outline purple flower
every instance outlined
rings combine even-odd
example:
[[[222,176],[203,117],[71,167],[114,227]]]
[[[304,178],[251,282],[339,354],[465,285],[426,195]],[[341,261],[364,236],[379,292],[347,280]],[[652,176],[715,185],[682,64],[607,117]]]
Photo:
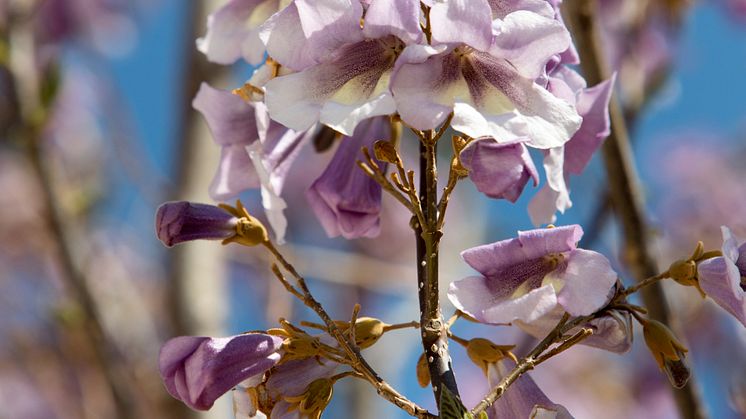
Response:
[[[418,0],[373,0],[367,8],[362,28],[363,8],[359,0],[321,0],[313,2],[297,0],[266,23],[262,34],[270,56],[282,65],[298,72],[273,79],[266,84],[266,103],[272,118],[293,129],[304,130],[319,121],[346,135],[352,135],[359,121],[375,116],[392,114],[397,110],[387,84],[396,60],[406,43],[416,42],[423,37],[419,27],[420,8]]]
[[[491,407],[488,412],[490,418],[498,419],[507,418],[541,418],[572,419],[572,415],[561,405],[552,402],[541,390],[528,374],[522,374]],[[487,376],[490,387],[496,387],[510,371],[512,362],[507,358],[489,366]]]
[[[279,352],[283,339],[279,337],[257,333],[252,333],[223,338],[183,336],[174,338],[165,343],[160,352],[159,365],[161,376],[169,393],[192,408],[198,410],[207,410],[212,406],[216,399],[241,382],[252,377],[263,374],[275,365],[280,359]]]
[[[311,185],[306,194],[310,205],[329,237],[342,236],[348,239],[363,237],[374,237],[380,233],[380,217],[382,194],[381,186],[367,175],[357,166],[356,161],[363,158],[361,148],[365,146],[371,149],[374,142],[383,139],[387,134],[387,124],[385,118],[373,118],[365,121],[359,125],[352,137],[344,137],[332,160],[319,178]]]
[[[269,182],[275,193],[280,193],[288,170],[299,152],[304,141],[310,137],[310,133],[292,131],[269,119],[264,105],[260,102],[247,102],[237,95],[230,92],[213,88],[203,82],[193,102],[194,108],[201,112],[210,127],[215,143],[221,147],[220,163],[209,188],[210,196],[217,201],[234,197],[243,190],[257,188],[263,185],[246,148],[257,141],[261,143],[260,152],[261,163],[268,172]]]
[[[525,10],[517,10],[493,21],[491,17],[493,12],[487,0],[465,0],[433,4],[430,15],[433,29],[433,47],[409,46],[401,56],[390,85],[398,110],[404,122],[418,129],[432,129],[444,122],[449,113],[453,112],[452,127],[473,138],[488,136],[504,141],[527,137],[527,145],[543,149],[560,146],[567,142],[580,125],[581,119],[571,104],[559,99],[533,81],[543,73],[547,61],[553,56],[567,50],[571,38],[562,24],[555,19]],[[554,14],[547,3],[548,13]]]
[[[723,256],[706,260],[700,263],[698,267],[699,284],[702,290],[719,305],[734,316],[746,327],[746,242],[739,245],[728,227],[721,227],[724,242],[722,248]]]
[[[275,418],[297,417],[299,416],[285,416],[293,413],[298,413],[289,402],[285,398],[290,397],[299,396],[306,392],[310,384],[319,379],[330,378],[341,364],[326,360],[319,361],[313,358],[308,359],[289,361],[278,366],[272,373],[266,382],[266,390],[269,397],[277,402],[272,409],[270,417]]]
[[[564,227],[533,230],[519,233],[518,238],[506,240],[469,249],[461,253],[464,260],[481,274],[453,282],[449,290],[449,298],[456,307],[480,321],[487,323],[509,323],[515,321],[532,324],[559,306],[571,315],[578,316],[591,314],[606,303],[617,276],[604,256],[595,252],[576,248],[576,244],[583,234],[581,226],[573,225]]]
[[[229,0],[226,4],[208,16],[206,36],[196,41],[198,50],[205,54],[208,60],[220,64],[231,64],[240,58],[253,65],[259,64],[264,60],[265,48],[259,36],[260,26],[276,12],[281,8],[281,0]]]
[[[544,166],[547,177],[547,183],[534,197],[528,206],[533,224],[539,225],[555,222],[555,212],[563,212],[572,206],[567,185],[570,174],[581,174],[590,161],[593,155],[601,145],[610,132],[610,124],[608,109],[615,80],[615,76],[591,88],[586,88],[584,80],[571,69],[561,65],[553,70],[548,80],[548,89],[556,96],[574,104],[583,120],[579,129],[564,146],[551,149],[545,153]]]
[[[157,236],[162,243],[168,247],[187,241],[204,239],[213,240],[224,240],[236,235],[236,229],[239,219],[223,209],[216,206],[182,201],[175,201],[162,204],[157,210],[155,223]]]
[[[483,138],[472,141],[460,154],[460,160],[463,166],[469,170],[469,177],[476,186],[479,191],[492,198],[499,199],[503,198],[515,203],[529,179],[533,179],[535,186],[538,181],[538,174],[527,149],[521,140],[508,143],[499,143],[491,138]]]
[[[614,312],[595,319],[568,332],[569,335],[577,332],[582,328],[589,328],[593,331],[592,335],[584,339],[580,344],[620,354],[628,352],[632,346],[633,332],[631,315],[626,312]],[[542,340],[558,324],[565,312],[563,306],[557,305],[555,309],[529,324],[518,320],[513,323],[530,335]]]

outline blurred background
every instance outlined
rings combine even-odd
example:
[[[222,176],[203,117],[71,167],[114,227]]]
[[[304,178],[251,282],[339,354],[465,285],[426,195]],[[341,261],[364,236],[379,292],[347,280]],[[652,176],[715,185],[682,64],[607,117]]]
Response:
[[[314,320],[310,312],[293,300],[272,277],[263,252],[197,241],[166,250],[157,239],[153,228],[155,209],[163,201],[181,199],[208,202],[207,187],[217,166],[219,152],[191,101],[201,80],[224,89],[240,86],[253,70],[249,66],[214,67],[194,48],[194,40],[205,33],[206,15],[223,1],[143,0],[0,0],[0,419],[105,418],[232,418],[228,396],[220,400],[209,414],[192,413],[166,395],[157,370],[157,350],[166,339],[183,334],[220,336],[269,327],[280,317]],[[661,266],[689,254],[699,239],[709,248],[720,248],[720,225],[729,225],[738,237],[746,238],[746,3],[741,0],[661,1],[599,0],[606,58],[619,73],[618,92],[629,124]],[[284,194],[290,226],[285,251],[331,314],[347,319],[355,301],[362,305],[362,315],[378,317],[391,324],[418,318],[413,234],[404,226],[410,219],[394,200],[384,197],[383,229],[380,238],[355,240],[328,239],[305,202],[304,191],[328,163],[333,151],[318,154],[309,145],[292,169]],[[639,338],[632,352],[622,357],[583,347],[562,354],[532,374],[552,400],[565,405],[577,418],[678,418],[666,381]],[[746,418],[746,331],[716,305],[688,289],[666,287],[670,306],[686,329],[692,363],[712,418]],[[516,205],[487,200],[468,182],[462,182],[451,202],[441,256],[442,287],[471,273],[457,254],[466,248],[515,236],[516,231],[532,228],[525,207],[537,188],[530,188]],[[558,219],[558,224],[580,223],[586,231],[585,246],[603,252],[629,280],[619,261],[619,234],[609,207],[603,166],[596,160],[584,175],[571,179],[573,207]],[[430,391],[417,387],[414,367],[421,349],[416,332],[394,331],[365,354],[385,379],[426,408],[434,405]],[[335,398],[325,417],[381,418],[406,417],[377,396],[367,384],[344,380],[335,389]],[[451,345],[465,405],[474,405],[488,389],[482,373],[457,345]],[[459,336],[481,336],[527,349],[533,341],[515,330],[457,323]],[[259,193],[247,193],[241,197],[253,212],[261,213]],[[416,140],[409,138],[410,159]]]

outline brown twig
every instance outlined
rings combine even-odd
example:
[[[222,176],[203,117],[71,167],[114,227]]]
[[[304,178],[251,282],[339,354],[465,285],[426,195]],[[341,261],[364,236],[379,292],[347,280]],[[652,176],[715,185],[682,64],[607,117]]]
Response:
[[[356,371],[363,375],[377,390],[380,395],[412,416],[420,418],[432,419],[436,417],[402,395],[381,378],[363,357],[358,347],[346,337],[322,306],[311,293],[304,279],[271,242],[264,242],[265,246],[275,258],[281,266],[295,278],[302,295],[301,301],[315,312],[324,323],[328,331],[335,339],[346,354],[350,362],[349,365]]]

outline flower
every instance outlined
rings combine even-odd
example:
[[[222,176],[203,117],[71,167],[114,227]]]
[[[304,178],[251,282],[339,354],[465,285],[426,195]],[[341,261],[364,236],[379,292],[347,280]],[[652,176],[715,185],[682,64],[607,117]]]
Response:
[[[722,226],[723,245],[722,250],[723,256],[709,259],[699,263],[698,270],[699,284],[702,290],[718,304],[746,326],[746,243],[742,243],[740,246],[728,227]]]
[[[563,212],[572,206],[567,185],[570,174],[580,175],[590,161],[593,155],[610,133],[610,122],[608,109],[616,76],[591,88],[586,88],[584,80],[572,70],[562,65],[553,71],[548,81],[548,89],[557,96],[575,105],[583,121],[578,130],[564,146],[550,149],[545,155],[544,166],[547,177],[547,183],[535,196],[529,204],[529,213],[535,226],[554,222],[556,211]]]
[[[277,11],[282,9],[289,2],[281,0],[229,0],[226,4],[208,16],[206,35],[196,41],[197,49],[206,55],[208,60],[220,64],[231,64],[240,58],[253,65],[260,64],[264,58],[265,48],[259,36],[260,26]]]
[[[549,58],[566,50],[570,43],[570,36],[562,24],[554,19],[551,7],[546,3],[546,8],[552,19],[527,10],[516,10],[504,5],[511,12],[492,20],[493,11],[486,0],[465,0],[434,3],[430,12],[433,46],[410,46],[401,55],[391,82],[391,87],[401,119],[416,129],[432,129],[444,122],[449,113],[453,112],[452,128],[474,138],[486,136],[503,141],[526,138],[529,146],[542,149],[557,147],[567,142],[580,125],[581,119],[572,105],[554,96],[534,81],[542,74]]]
[[[519,197],[529,179],[533,179],[535,186],[538,181],[538,174],[527,149],[521,140],[507,143],[499,143],[491,138],[482,138],[469,143],[459,155],[460,162],[469,172],[469,177],[475,185],[479,191],[492,198],[498,199],[503,198],[515,203]]]
[[[260,333],[250,333],[223,338],[184,336],[174,338],[165,343],[160,352],[159,359],[160,373],[168,392],[191,408],[198,410],[207,410],[211,408],[216,399],[246,379],[264,374],[280,360],[280,350],[283,338]]]
[[[221,147],[221,154],[218,169],[209,187],[210,196],[217,201],[232,198],[247,189],[259,188],[262,184],[261,178],[257,173],[258,168],[252,160],[246,148],[258,142],[257,149],[263,166],[268,173],[268,181],[275,192],[280,193],[288,170],[299,152],[303,143],[310,138],[311,132],[298,132],[288,129],[269,119],[265,106],[262,102],[245,101],[239,95],[223,90],[213,88],[203,82],[193,101],[193,107],[202,113],[210,128],[215,143]]]
[[[165,246],[169,247],[182,242],[201,239],[216,240],[223,240],[228,239],[236,235],[236,228],[239,222],[238,218],[222,208],[211,205],[179,201],[177,202],[166,202],[159,207],[156,213],[156,232],[159,239]]]
[[[552,402],[541,390],[527,373],[520,376],[491,407],[488,413],[490,418],[542,418],[571,419],[572,415],[561,405]],[[491,364],[487,371],[487,376],[490,387],[496,387],[510,371],[511,360],[504,358],[495,364]]]
[[[571,315],[578,316],[591,314],[606,303],[617,276],[604,256],[595,252],[576,248],[576,244],[584,232],[579,225],[571,225],[566,227],[539,229],[519,233],[517,238],[502,241],[469,249],[461,253],[463,259],[481,274],[453,282],[448,292],[449,298],[456,307],[479,321],[487,323],[508,323],[518,320],[524,323],[535,322],[559,306]]]
[[[632,317],[628,312],[622,312],[612,311],[587,323],[578,326],[567,332],[570,336],[584,328],[592,330],[593,334],[583,339],[580,344],[619,354],[627,353],[632,347],[633,334]],[[554,329],[564,315],[565,311],[561,305],[557,305],[551,312],[534,321],[527,323],[518,320],[514,322],[521,330],[538,339],[543,339]]]
[[[367,8],[362,27],[363,7],[358,0],[321,0],[313,2],[297,0],[288,7],[268,20],[262,34],[270,56],[282,65],[298,72],[273,79],[266,84],[266,104],[273,119],[293,129],[305,130],[318,121],[348,136],[353,134],[358,123],[367,118],[395,113],[397,108],[387,85],[397,57],[407,43],[416,42],[423,37],[419,27],[419,0],[373,0]]]
[[[358,167],[356,161],[363,158],[361,148],[365,146],[371,149],[374,141],[382,139],[388,132],[385,118],[375,118],[364,121],[355,131],[355,135],[343,138],[333,158],[321,176],[311,185],[306,194],[309,204],[329,237],[342,236],[348,239],[363,237],[374,237],[380,233],[380,218],[382,194],[382,187]]]

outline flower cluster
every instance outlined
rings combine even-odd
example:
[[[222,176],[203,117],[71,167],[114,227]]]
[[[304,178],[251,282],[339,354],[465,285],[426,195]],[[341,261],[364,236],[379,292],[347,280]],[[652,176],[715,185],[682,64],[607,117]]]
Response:
[[[249,63],[260,66],[244,86],[231,93],[203,85],[193,104],[207,120],[222,152],[220,166],[209,191],[214,199],[227,199],[248,188],[262,187],[263,202],[278,238],[283,236],[285,225],[282,214],[285,204],[279,196],[288,169],[301,147],[322,123],[344,137],[329,167],[313,184],[306,197],[328,235],[350,238],[375,236],[379,230],[381,188],[357,169],[355,161],[362,158],[359,149],[387,136],[385,116],[398,115],[395,122],[420,131],[435,129],[446,123],[471,142],[463,151],[462,162],[480,191],[491,197],[516,201],[529,178],[538,183],[538,175],[527,148],[543,150],[547,183],[529,208],[535,224],[553,222],[556,210],[563,211],[571,205],[565,179],[571,173],[580,173],[609,131],[607,109],[613,81],[588,89],[583,79],[570,66],[579,63],[569,34],[560,17],[558,0],[525,2],[474,0],[423,2],[412,0],[237,1],[232,0],[209,17],[207,35],[198,41],[198,47],[212,61],[227,65],[242,57]]]
[[[243,86],[228,92],[203,84],[192,104],[205,118],[222,155],[209,191],[215,200],[226,200],[249,188],[258,188],[277,242],[282,242],[286,227],[281,194],[290,166],[312,139],[318,150],[320,134],[339,142],[327,167],[305,193],[310,207],[329,236],[372,237],[379,234],[382,190],[392,193],[413,213],[413,224],[430,256],[420,261],[428,279],[437,282],[428,264],[435,262],[448,195],[458,179],[468,176],[479,191],[492,198],[516,202],[530,180],[537,186],[540,176],[530,150],[542,155],[546,182],[528,206],[535,225],[547,224],[572,205],[567,185],[570,174],[581,174],[610,131],[608,108],[616,76],[592,87],[572,68],[580,62],[559,12],[560,0],[293,0],[232,0],[209,17],[207,34],[197,45],[212,61],[227,65],[241,58],[258,67]],[[496,345],[483,338],[461,339],[441,325],[440,313],[419,319],[424,343],[431,332],[439,338],[427,342],[417,368],[419,382],[437,387],[446,382],[436,364],[449,364],[447,349],[439,344],[449,338],[464,345],[470,358],[481,368],[491,386],[502,390],[489,411],[490,417],[571,417],[565,408],[548,400],[528,375],[514,374],[517,368],[525,371],[578,342],[622,354],[632,346],[632,318],[642,324],[649,349],[677,387],[685,385],[690,375],[684,361],[687,350],[664,325],[643,317],[644,309],[627,303],[626,296],[665,277],[697,287],[744,321],[742,282],[743,272],[734,241],[727,238],[722,257],[699,248],[690,259],[676,262],[667,273],[626,290],[608,260],[599,253],[577,247],[583,232],[580,226],[549,227],[517,233],[518,237],[468,249],[461,257],[480,274],[452,282],[448,295],[460,316],[488,324],[514,324],[537,338],[550,339],[520,361],[510,352],[512,345]],[[397,405],[405,401],[366,369],[357,350],[373,345],[388,327],[375,319],[360,319],[353,330],[342,322],[334,323],[312,297],[302,277],[279,254],[262,225],[241,206],[213,206],[181,202],[163,204],[156,217],[158,236],[167,246],[193,239],[219,239],[226,243],[266,246],[299,285],[296,289],[275,266],[275,274],[289,292],[321,315],[323,335],[312,336],[282,320],[283,328],[222,339],[182,337],[165,344],[160,367],[170,393],[196,409],[208,409],[218,395],[233,387],[236,413],[250,418],[259,412],[275,417],[318,417],[331,399],[335,380],[348,375],[368,380]],[[427,191],[418,190],[400,155],[402,125],[415,133],[420,139],[431,182]],[[455,131],[449,183],[438,203],[435,144],[448,127]],[[353,370],[333,375],[340,365]],[[404,409],[416,416],[417,405]]]

